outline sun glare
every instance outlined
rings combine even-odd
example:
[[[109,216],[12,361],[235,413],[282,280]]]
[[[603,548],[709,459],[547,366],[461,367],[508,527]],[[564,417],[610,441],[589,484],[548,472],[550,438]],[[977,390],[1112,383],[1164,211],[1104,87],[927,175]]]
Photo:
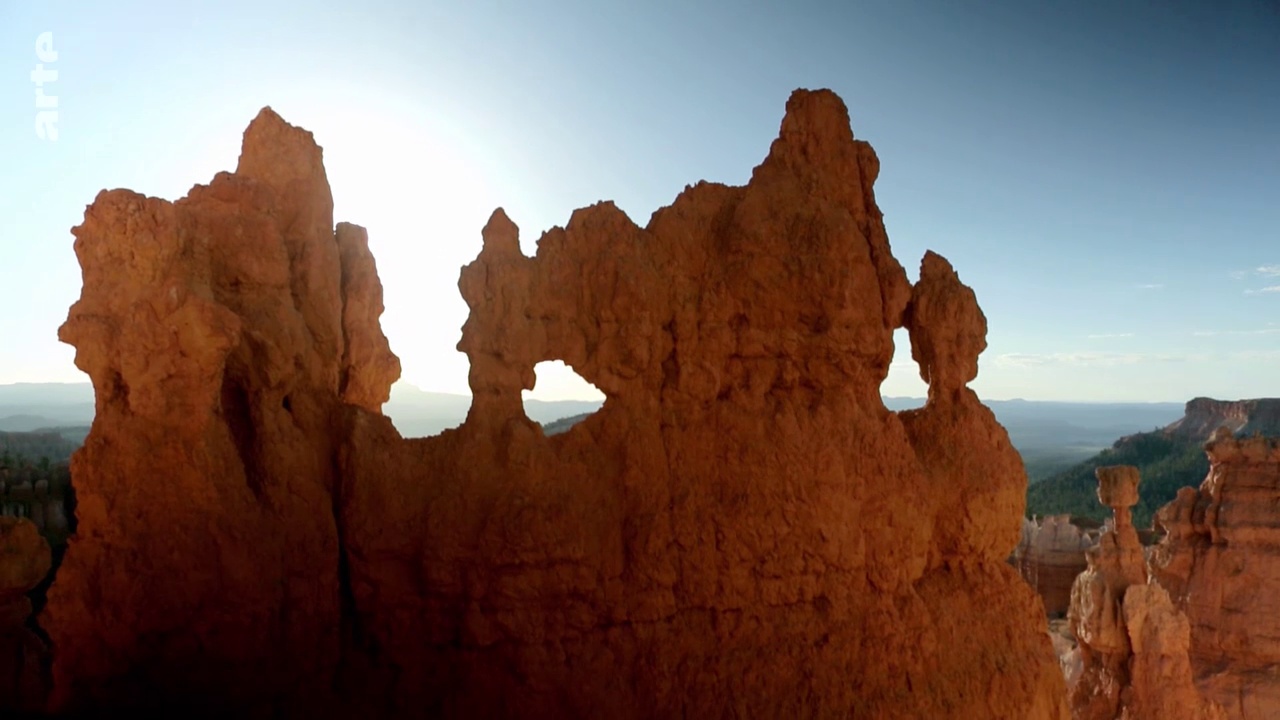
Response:
[[[447,122],[420,111],[413,113],[357,108],[325,113],[310,124],[318,142],[324,147],[327,173],[335,199],[335,220],[366,226],[384,290],[383,329],[402,362],[402,379],[423,389],[466,394],[468,366],[466,357],[455,350],[468,310],[456,287],[461,267],[474,259],[481,247],[480,231],[492,211],[502,200],[482,175],[481,163],[467,155],[465,138],[460,138]]]

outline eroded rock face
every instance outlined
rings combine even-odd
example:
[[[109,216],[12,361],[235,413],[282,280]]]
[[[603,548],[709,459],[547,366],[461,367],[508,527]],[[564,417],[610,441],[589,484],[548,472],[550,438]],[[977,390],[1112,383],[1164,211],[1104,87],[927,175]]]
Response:
[[[1152,572],[1190,621],[1191,659],[1197,679],[1207,695],[1221,703],[1232,718],[1253,720],[1280,716],[1280,678],[1274,669],[1280,665],[1280,562],[1275,551],[1280,545],[1280,516],[1274,511],[1280,499],[1280,442],[1272,438],[1235,438],[1229,428],[1220,429],[1206,446],[1211,465],[1209,474],[1198,490],[1185,487],[1173,502],[1158,511],[1156,521],[1169,532],[1164,541],[1155,547],[1151,559]]]
[[[880,165],[869,145],[853,138],[844,104],[831,92],[796,91],[768,157],[744,188],[699,182],[640,228],[608,202],[582,210],[541,238],[535,258],[521,254],[516,226],[499,210],[483,231],[483,249],[458,282],[471,311],[458,348],[469,355],[473,404],[465,425],[432,438],[405,441],[377,411],[399,369],[378,326],[380,288],[362,230],[334,226],[319,150],[306,134],[265,111],[248,130],[239,169],[173,204],[120,191],[102,194],[76,232],[86,287],[62,332],[98,392],[98,418],[73,467],[80,527],[52,593],[46,623],[60,650],[55,662],[58,708],[96,701],[111,707],[158,695],[230,707],[364,717],[1065,717],[1064,691],[1039,600],[1004,561],[1018,540],[1026,475],[1004,431],[969,388],[987,330],[975,298],[943,258],[929,253],[914,287],[892,255],[872,189]],[[535,363],[561,359],[609,396],[601,410],[566,433],[548,439],[523,413],[520,391],[533,386]],[[905,325],[931,392],[927,406],[900,416],[886,410],[878,394],[893,353],[893,330]]]
[[[1073,716],[1076,720],[1218,720],[1226,717],[1222,707],[1203,697],[1195,686],[1188,650],[1191,640],[1187,617],[1177,610],[1165,589],[1149,582],[1143,550],[1132,522],[1130,508],[1138,502],[1139,475],[1137,468],[1129,466],[1098,467],[1098,500],[1114,510],[1113,524],[1104,531],[1097,546],[1087,552],[1089,568],[1078,577],[1073,587],[1069,615],[1071,630],[1077,640],[1081,669],[1070,687]]]
[[[72,462],[79,525],[41,618],[56,647],[54,709],[202,701],[212,711],[261,703],[322,708],[340,656],[339,540],[334,510],[341,398],[373,410],[399,369],[373,322],[382,301],[361,229],[334,226],[330,191],[315,141],[266,108],[246,131],[240,167],[172,203],[123,190],[102,192],[74,231],[85,287],[59,334],[96,387],[96,418],[91,432]]]
[[[472,311],[459,346],[470,358],[474,403],[466,425],[435,438],[402,442],[388,421],[352,412],[343,523],[352,558],[352,583],[366,640],[406,674],[384,690],[387,712],[426,705],[447,716],[667,716],[1056,717],[1062,713],[1062,687],[1039,603],[1004,560],[1017,541],[1025,479],[1008,437],[965,384],[974,374],[986,327],[972,294],[942,257],[927,256],[914,289],[891,254],[871,190],[879,163],[868,145],[852,139],[844,107],[833,94],[800,92],[791,98],[780,136],[746,188],[698,183],[640,228],[609,203],[575,212],[567,226],[544,234],[533,259],[520,254],[516,226],[499,211],[485,229],[483,251],[459,282]],[[522,413],[520,391],[532,387],[536,362],[561,359],[609,396],[601,410],[563,435],[547,438]],[[927,407],[900,417],[886,411],[878,395],[892,354],[892,329],[905,322],[931,389]]]

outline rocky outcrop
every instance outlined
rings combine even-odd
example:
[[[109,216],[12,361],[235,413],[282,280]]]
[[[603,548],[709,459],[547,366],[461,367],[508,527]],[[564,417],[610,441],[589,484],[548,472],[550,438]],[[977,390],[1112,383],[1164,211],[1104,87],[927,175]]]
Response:
[[[1037,592],[1043,600],[1046,612],[1052,617],[1065,614],[1070,604],[1071,589],[1077,576],[1087,568],[1086,551],[1098,544],[1101,530],[1083,528],[1073,522],[1070,515],[1047,516],[1041,520],[1024,518],[1021,538],[1010,559],[1021,575]]]
[[[1098,545],[1088,552],[1088,569],[1078,577],[1073,587],[1069,617],[1072,632],[1078,641],[1081,669],[1070,688],[1073,717],[1077,720],[1217,720],[1226,717],[1222,707],[1203,698],[1195,686],[1188,651],[1191,640],[1187,618],[1175,608],[1166,590],[1148,581],[1143,551],[1132,523],[1130,508],[1138,502],[1139,471],[1130,465],[1097,468],[1099,502],[1113,509],[1114,522],[1102,535]]]
[[[1190,625],[1190,656],[1196,677],[1205,694],[1223,704],[1231,718],[1254,720],[1280,716],[1280,678],[1275,671],[1280,661],[1280,516],[1275,510],[1280,500],[1280,443],[1275,439],[1234,437],[1230,428],[1221,428],[1205,446],[1211,462],[1209,475],[1198,489],[1184,488],[1173,502],[1161,509],[1156,520],[1169,534],[1152,552],[1152,573],[1186,615]]]
[[[1250,435],[1256,432],[1267,435],[1280,434],[1280,399],[1273,398],[1232,401],[1224,401],[1201,397],[1190,400],[1186,405],[1184,417],[1166,427],[1163,432],[1171,436],[1199,443],[1224,426],[1237,434]]]
[[[471,311],[458,348],[469,356],[473,403],[465,425],[432,438],[405,441],[377,411],[399,369],[377,325],[381,292],[362,230],[334,225],[320,154],[309,135],[265,110],[247,131],[239,168],[173,204],[120,191],[101,194],[75,232],[86,287],[61,333],[94,381],[99,407],[93,430],[73,464],[80,524],[43,618],[55,642],[55,707],[164,705],[316,716],[566,717],[777,716],[1066,718],[1063,687],[1039,600],[1005,561],[1018,539],[1026,477],[1006,434],[970,389],[987,328],[973,293],[939,255],[927,254],[914,287],[892,255],[872,189],[880,164],[870,146],[853,138],[844,104],[832,93],[799,91],[790,99],[778,139],[745,188],[699,182],[640,228],[609,202],[581,210],[542,237],[535,258],[522,255],[515,224],[498,210],[483,231],[483,249],[458,282]],[[608,396],[602,409],[568,432],[550,438],[523,414],[520,391],[533,387],[535,363],[561,359]],[[878,396],[893,353],[893,331],[905,326],[930,392],[926,407],[898,416]]]
[[[0,517],[0,714],[35,711],[41,709],[47,689],[47,682],[43,670],[48,651],[42,639],[27,626],[32,611],[32,604],[27,595],[46,577],[51,563],[51,550],[33,523],[23,518]]]

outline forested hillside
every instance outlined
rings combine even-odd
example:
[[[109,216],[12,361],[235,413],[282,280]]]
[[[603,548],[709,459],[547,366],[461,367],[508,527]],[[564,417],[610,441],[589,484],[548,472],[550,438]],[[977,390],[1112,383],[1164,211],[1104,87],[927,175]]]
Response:
[[[22,457],[29,458],[34,462],[44,458],[53,463],[65,462],[69,460],[71,455],[83,442],[88,431],[87,427],[59,428],[28,432],[0,432],[0,454],[5,454],[12,458]]]
[[[1112,446],[1089,459],[1028,487],[1026,515],[1070,514],[1102,520],[1110,517],[1110,510],[1101,506],[1096,497],[1095,468],[1107,465],[1134,465],[1141,471],[1140,502],[1134,509],[1134,522],[1140,527],[1148,527],[1156,510],[1173,499],[1181,487],[1198,487],[1207,475],[1210,466],[1202,446],[1214,430],[1224,426],[1239,435],[1280,435],[1280,399],[1269,398],[1229,401],[1200,397],[1187,402],[1182,419],[1154,431],[1123,437]]]
[[[1208,461],[1201,442],[1156,431],[1122,438],[1114,446],[1083,462],[1028,488],[1027,516],[1069,513],[1102,521],[1111,516],[1111,510],[1102,506],[1096,496],[1097,482],[1094,472],[1097,467],[1109,465],[1135,465],[1141,473],[1140,502],[1134,509],[1134,522],[1139,527],[1148,527],[1155,510],[1173,499],[1180,487],[1198,486],[1208,472]]]

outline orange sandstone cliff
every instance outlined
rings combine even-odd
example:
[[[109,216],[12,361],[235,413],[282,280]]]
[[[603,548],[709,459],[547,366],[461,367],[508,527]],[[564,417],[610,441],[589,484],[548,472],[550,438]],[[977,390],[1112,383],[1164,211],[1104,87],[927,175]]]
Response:
[[[1238,438],[1226,427],[1218,430],[1206,445],[1211,470],[1199,489],[1183,488],[1175,500],[1158,511],[1156,520],[1169,534],[1153,550],[1150,563],[1153,575],[1185,613],[1190,625],[1190,656],[1198,684],[1205,694],[1223,705],[1233,720],[1257,720],[1280,717],[1280,597],[1280,515],[1275,511],[1280,501],[1280,441],[1273,438]]]
[[[400,369],[378,325],[382,293],[362,229],[334,223],[319,147],[267,109],[248,128],[239,167],[174,204],[116,190],[101,194],[74,234],[86,286],[61,333],[96,386],[99,414],[73,465],[79,525],[40,620],[55,644],[53,709],[152,707],[351,717],[645,717],[1066,718],[1065,693],[1039,599],[1005,561],[1019,539],[1025,475],[1006,434],[970,389],[987,328],[973,293],[941,256],[927,254],[914,287],[892,255],[872,190],[880,165],[870,146],[853,138],[844,104],[831,92],[795,92],[779,136],[745,188],[699,182],[640,227],[607,202],[579,211],[540,239],[535,258],[521,254],[516,226],[498,210],[483,231],[483,249],[458,282],[471,311],[458,347],[469,356],[473,404],[465,425],[432,438],[405,441],[378,411]],[[523,413],[520,392],[533,386],[536,362],[561,359],[608,396],[603,409],[565,434],[547,438]],[[930,393],[926,407],[899,415],[886,410],[878,393],[903,326]]]
[[[1223,401],[1200,397],[1187,402],[1184,417],[1164,428],[1163,432],[1168,435],[1200,442],[1223,427],[1241,435],[1250,435],[1257,431],[1268,435],[1276,433],[1280,427],[1280,399],[1271,398],[1231,401]]]

